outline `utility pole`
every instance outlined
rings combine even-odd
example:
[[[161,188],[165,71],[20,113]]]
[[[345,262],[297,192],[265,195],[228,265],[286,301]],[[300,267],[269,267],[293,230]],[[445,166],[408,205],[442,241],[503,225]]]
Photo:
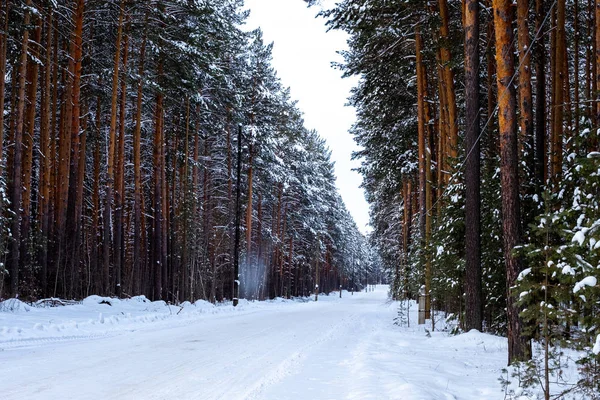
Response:
[[[236,205],[235,228],[234,258],[233,285],[233,305],[234,307],[238,305],[239,297],[239,288],[240,284],[239,277],[239,253],[240,231],[240,205],[241,189],[240,185],[241,175],[242,147],[242,126],[239,124],[238,135],[238,148],[237,167],[236,190]]]
[[[315,301],[318,301],[319,285],[319,269],[320,249],[319,238],[317,234],[317,244],[316,259],[316,263],[315,290]]]

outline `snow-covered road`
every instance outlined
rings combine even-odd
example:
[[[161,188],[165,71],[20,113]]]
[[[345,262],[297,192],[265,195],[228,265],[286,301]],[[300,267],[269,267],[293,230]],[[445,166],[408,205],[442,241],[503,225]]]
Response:
[[[342,299],[333,295],[320,297],[318,302],[283,304],[237,312],[200,316],[181,323],[156,323],[107,335],[69,340],[17,342],[0,349],[0,399],[271,399],[276,400],[297,399],[503,399],[497,380],[505,361],[506,343],[504,339],[473,332],[455,338],[439,332],[428,338],[422,327],[400,328],[392,324],[398,307],[386,301],[387,287],[381,285],[375,292],[348,294]]]

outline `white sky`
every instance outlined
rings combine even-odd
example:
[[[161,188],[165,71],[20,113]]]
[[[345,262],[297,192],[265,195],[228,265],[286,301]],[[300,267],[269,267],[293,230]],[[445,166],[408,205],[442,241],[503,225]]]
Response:
[[[341,79],[341,71],[331,68],[331,61],[342,61],[342,57],[335,52],[348,48],[346,42],[347,34],[337,31],[326,32],[324,19],[315,17],[319,7],[307,8],[304,0],[246,0],[245,5],[251,12],[248,22],[248,29],[262,27],[265,43],[274,42],[273,55],[273,65],[284,85],[290,87],[292,99],[298,100],[298,106],[303,113],[306,127],[310,129],[316,129],[326,140],[332,153],[340,194],[361,231],[365,233],[369,231],[368,205],[364,197],[364,192],[359,186],[362,181],[361,175],[351,170],[361,163],[351,160],[351,153],[358,148],[348,131],[355,120],[355,108],[345,106],[351,89],[356,83],[357,79]]]

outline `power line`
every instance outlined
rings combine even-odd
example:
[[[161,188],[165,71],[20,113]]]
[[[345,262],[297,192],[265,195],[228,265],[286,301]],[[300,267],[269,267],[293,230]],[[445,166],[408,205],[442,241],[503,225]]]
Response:
[[[491,121],[493,116],[499,108],[500,98],[493,111],[489,116],[474,144],[469,150],[463,162],[459,164],[457,171],[452,175],[442,194],[438,197],[430,209],[427,210],[426,214],[429,214],[435,207],[438,203],[447,193],[451,183],[457,178],[458,174],[464,167],[468,159],[483,135],[486,131],[488,126]],[[522,64],[538,39],[543,36],[540,33],[551,13],[558,0],[554,0],[545,17],[542,22],[524,56],[520,61],[511,78],[507,86],[510,87],[513,83]],[[506,90],[500,94],[501,98],[506,95],[507,91]],[[511,46],[512,47],[517,39],[515,37]],[[478,112],[479,115],[481,113],[481,109]]]

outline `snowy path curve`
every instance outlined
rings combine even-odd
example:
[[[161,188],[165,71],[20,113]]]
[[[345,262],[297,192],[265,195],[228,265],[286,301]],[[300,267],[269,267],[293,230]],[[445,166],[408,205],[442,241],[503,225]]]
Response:
[[[503,399],[497,383],[506,349],[503,339],[479,334],[451,338],[439,333],[428,339],[421,328],[399,328],[391,324],[397,307],[386,302],[386,286],[369,293],[360,293],[340,299],[330,296],[311,303],[295,304],[221,316],[206,317],[178,326],[159,325],[97,338],[29,343],[24,347],[12,346],[0,351],[0,399],[231,399],[235,400],[360,399]]]

